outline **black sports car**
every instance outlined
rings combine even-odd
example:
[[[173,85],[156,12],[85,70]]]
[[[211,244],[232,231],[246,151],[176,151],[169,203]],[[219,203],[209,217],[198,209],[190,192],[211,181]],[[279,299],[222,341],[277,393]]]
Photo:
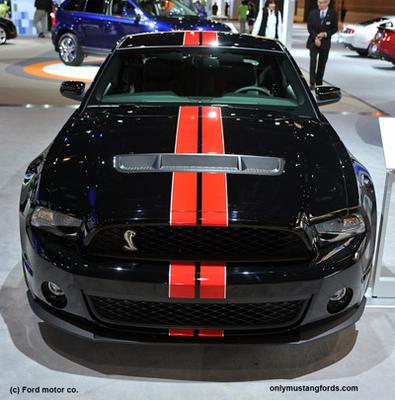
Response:
[[[10,19],[6,18],[0,17],[0,45],[1,45],[5,44],[8,39],[12,39],[17,37],[17,32],[16,27],[12,21]]]
[[[72,333],[96,340],[223,342],[301,341],[338,331],[356,322],[363,312],[373,253],[376,224],[376,207],[374,190],[370,174],[347,150],[319,109],[292,57],[278,41],[244,35],[209,32],[171,32],[128,36],[122,40],[107,58],[85,96],[82,82],[64,82],[60,91],[67,97],[82,99],[82,103],[49,147],[30,164],[26,172],[20,199],[20,216],[23,265],[31,308],[40,318]],[[316,93],[318,104],[340,100],[339,88],[318,86]]]

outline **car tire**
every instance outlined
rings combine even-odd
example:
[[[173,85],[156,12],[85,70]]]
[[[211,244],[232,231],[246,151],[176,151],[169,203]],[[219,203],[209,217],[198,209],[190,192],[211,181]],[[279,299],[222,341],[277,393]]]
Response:
[[[7,33],[5,29],[1,26],[0,27],[0,45],[2,45],[6,43],[7,37]]]
[[[368,51],[366,50],[357,50],[357,53],[362,57],[366,57],[368,55]]]
[[[67,65],[72,66],[78,66],[82,64],[84,57],[83,52],[76,36],[72,33],[64,33],[58,41],[58,50],[59,56],[62,62]]]

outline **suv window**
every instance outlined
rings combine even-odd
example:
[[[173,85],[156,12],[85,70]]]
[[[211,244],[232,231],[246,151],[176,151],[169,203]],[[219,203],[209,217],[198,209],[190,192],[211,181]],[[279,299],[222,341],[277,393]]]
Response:
[[[124,10],[133,10],[135,9],[133,5],[126,0],[113,0],[112,5],[111,15],[122,15]]]
[[[92,13],[96,13],[100,14],[104,13],[105,4],[105,0],[87,0],[87,4],[85,10],[87,12]]]
[[[65,10],[76,11],[83,11],[86,0],[72,0],[68,2],[64,7]]]
[[[168,0],[164,1],[152,0],[136,0],[137,5],[147,14],[151,16],[163,17],[172,18],[177,18],[185,16],[197,16],[196,12],[185,4],[180,0]]]

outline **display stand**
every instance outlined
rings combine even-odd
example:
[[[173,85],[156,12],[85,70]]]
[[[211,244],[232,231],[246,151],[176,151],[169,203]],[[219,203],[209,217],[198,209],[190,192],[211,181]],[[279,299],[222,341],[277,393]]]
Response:
[[[391,199],[391,194],[393,186],[395,182],[395,118],[383,118],[385,117],[379,119],[381,135],[383,146],[386,170],[385,184],[381,214],[379,221],[379,233],[377,242],[376,255],[374,266],[375,267],[374,272],[372,292],[372,297],[389,298],[395,298],[395,277],[388,277],[382,276],[383,268],[383,257],[388,221]]]

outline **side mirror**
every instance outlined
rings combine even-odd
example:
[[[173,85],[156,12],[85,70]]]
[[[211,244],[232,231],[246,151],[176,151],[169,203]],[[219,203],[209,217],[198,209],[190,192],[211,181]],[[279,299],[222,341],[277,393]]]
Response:
[[[84,82],[76,81],[63,81],[60,88],[60,93],[65,97],[73,100],[82,101],[85,88],[85,84]]]
[[[382,28],[393,28],[394,26],[392,22],[390,21],[388,21],[388,22],[380,24],[379,27]]]
[[[326,105],[330,104],[335,103],[341,100],[342,96],[340,88],[332,86],[318,86],[315,88],[315,92],[316,100],[318,105]]]

